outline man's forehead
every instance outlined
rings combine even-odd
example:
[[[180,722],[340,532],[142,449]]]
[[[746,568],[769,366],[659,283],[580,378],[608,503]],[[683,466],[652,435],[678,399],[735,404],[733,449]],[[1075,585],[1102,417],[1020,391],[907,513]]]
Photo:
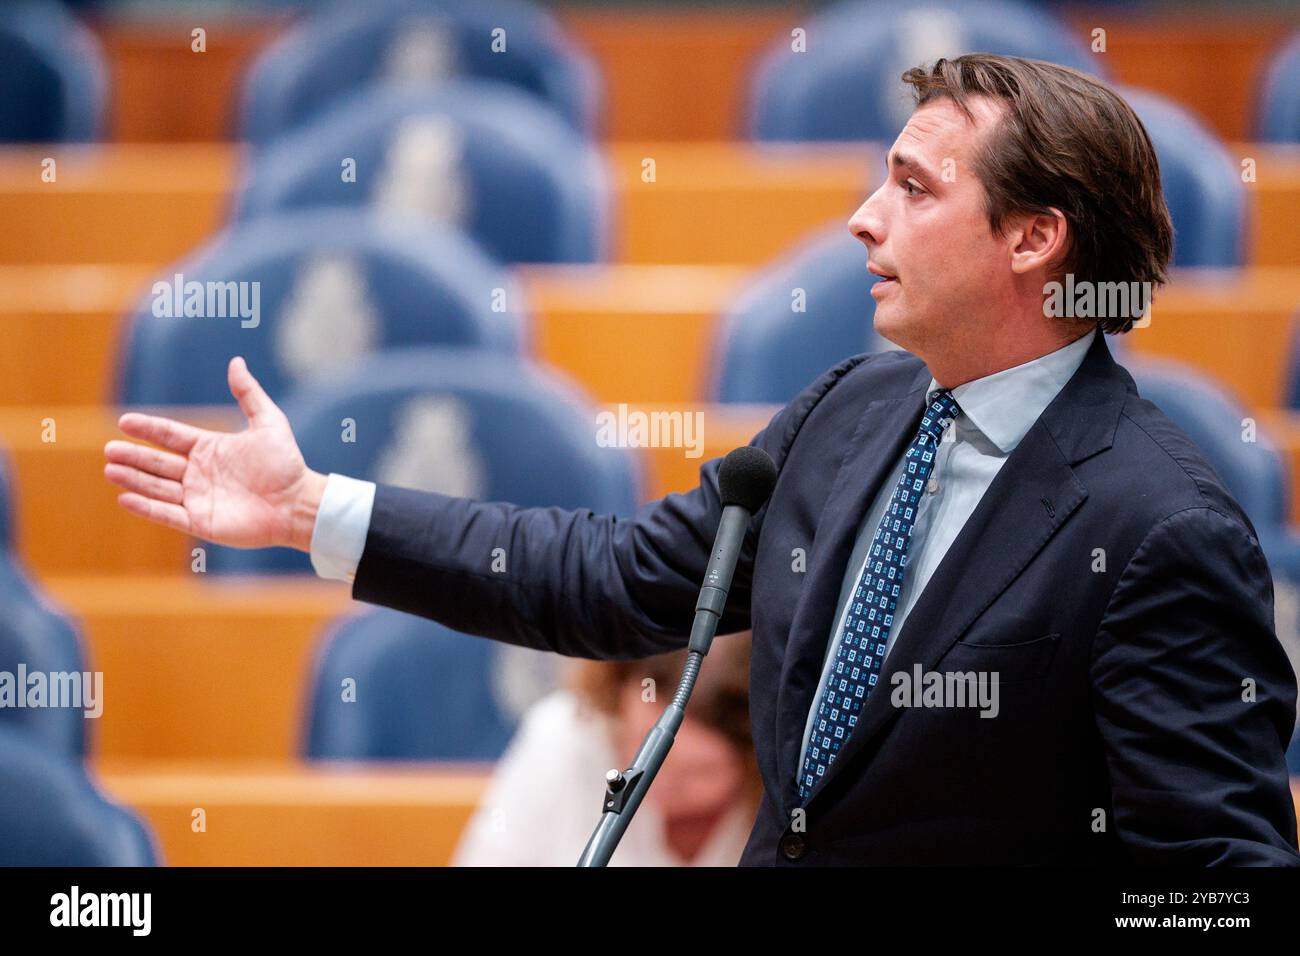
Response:
[[[911,153],[949,156],[967,153],[1002,115],[1003,105],[986,97],[974,96],[967,98],[966,103],[974,117],[969,116],[954,102],[947,98],[938,98],[916,108],[894,145]]]

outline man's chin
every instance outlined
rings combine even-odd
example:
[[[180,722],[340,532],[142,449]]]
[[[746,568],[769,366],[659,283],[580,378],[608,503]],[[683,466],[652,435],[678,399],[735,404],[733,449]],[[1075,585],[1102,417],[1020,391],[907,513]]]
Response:
[[[908,349],[907,342],[912,338],[909,334],[909,325],[902,311],[893,306],[883,306],[877,305],[873,321],[874,329],[878,335],[900,348]]]

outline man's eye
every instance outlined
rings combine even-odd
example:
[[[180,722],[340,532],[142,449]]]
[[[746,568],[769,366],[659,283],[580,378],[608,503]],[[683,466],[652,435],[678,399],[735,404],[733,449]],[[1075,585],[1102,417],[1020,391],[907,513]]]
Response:
[[[920,195],[923,191],[920,186],[910,179],[903,182],[903,187],[909,197]]]

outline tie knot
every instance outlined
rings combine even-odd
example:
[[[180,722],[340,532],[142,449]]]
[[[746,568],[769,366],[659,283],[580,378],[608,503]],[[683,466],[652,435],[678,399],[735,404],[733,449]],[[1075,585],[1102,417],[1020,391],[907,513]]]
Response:
[[[947,426],[957,417],[961,414],[961,409],[949,390],[943,389],[935,392],[934,397],[921,420],[920,431],[929,434],[934,441],[938,442]]]

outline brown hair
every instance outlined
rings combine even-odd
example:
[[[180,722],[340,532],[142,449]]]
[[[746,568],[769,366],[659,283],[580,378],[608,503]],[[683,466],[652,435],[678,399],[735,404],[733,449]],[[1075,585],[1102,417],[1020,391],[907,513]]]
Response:
[[[742,775],[738,800],[751,813],[756,812],[763,793],[763,785],[753,748],[748,707],[751,633],[744,633],[716,637],[699,671],[695,688],[687,707],[689,717],[718,732],[735,747],[741,759]],[[616,721],[620,718],[620,696],[629,682],[638,685],[647,678],[655,680],[656,701],[654,705],[661,710],[672,700],[688,654],[683,650],[636,661],[609,661],[576,659],[568,676],[568,685],[578,698],[581,705]],[[631,760],[633,754],[619,754],[621,759]]]
[[[938,60],[930,70],[919,67],[904,72],[902,80],[912,87],[919,106],[938,98],[948,98],[971,117],[967,96],[989,97],[1004,104],[1003,117],[976,155],[975,172],[984,187],[989,223],[1000,234],[1007,218],[1015,213],[1046,214],[1055,206],[1068,222],[1069,246],[1060,264],[1060,273],[1073,273],[1076,282],[1148,282],[1163,285],[1172,251],[1173,228],[1163,194],[1157,157],[1146,129],[1128,104],[1104,84],[1072,68],[1041,61],[980,53]],[[1106,333],[1129,332],[1134,317],[1113,316],[1098,321]]]
[[[718,636],[702,664],[687,711],[690,716],[726,737],[744,757],[752,756],[753,747],[748,710],[750,634]],[[570,672],[569,684],[582,703],[607,716],[617,716],[620,693],[625,684],[651,679],[655,680],[656,702],[661,709],[672,699],[686,661],[685,650],[636,661],[578,661]]]

